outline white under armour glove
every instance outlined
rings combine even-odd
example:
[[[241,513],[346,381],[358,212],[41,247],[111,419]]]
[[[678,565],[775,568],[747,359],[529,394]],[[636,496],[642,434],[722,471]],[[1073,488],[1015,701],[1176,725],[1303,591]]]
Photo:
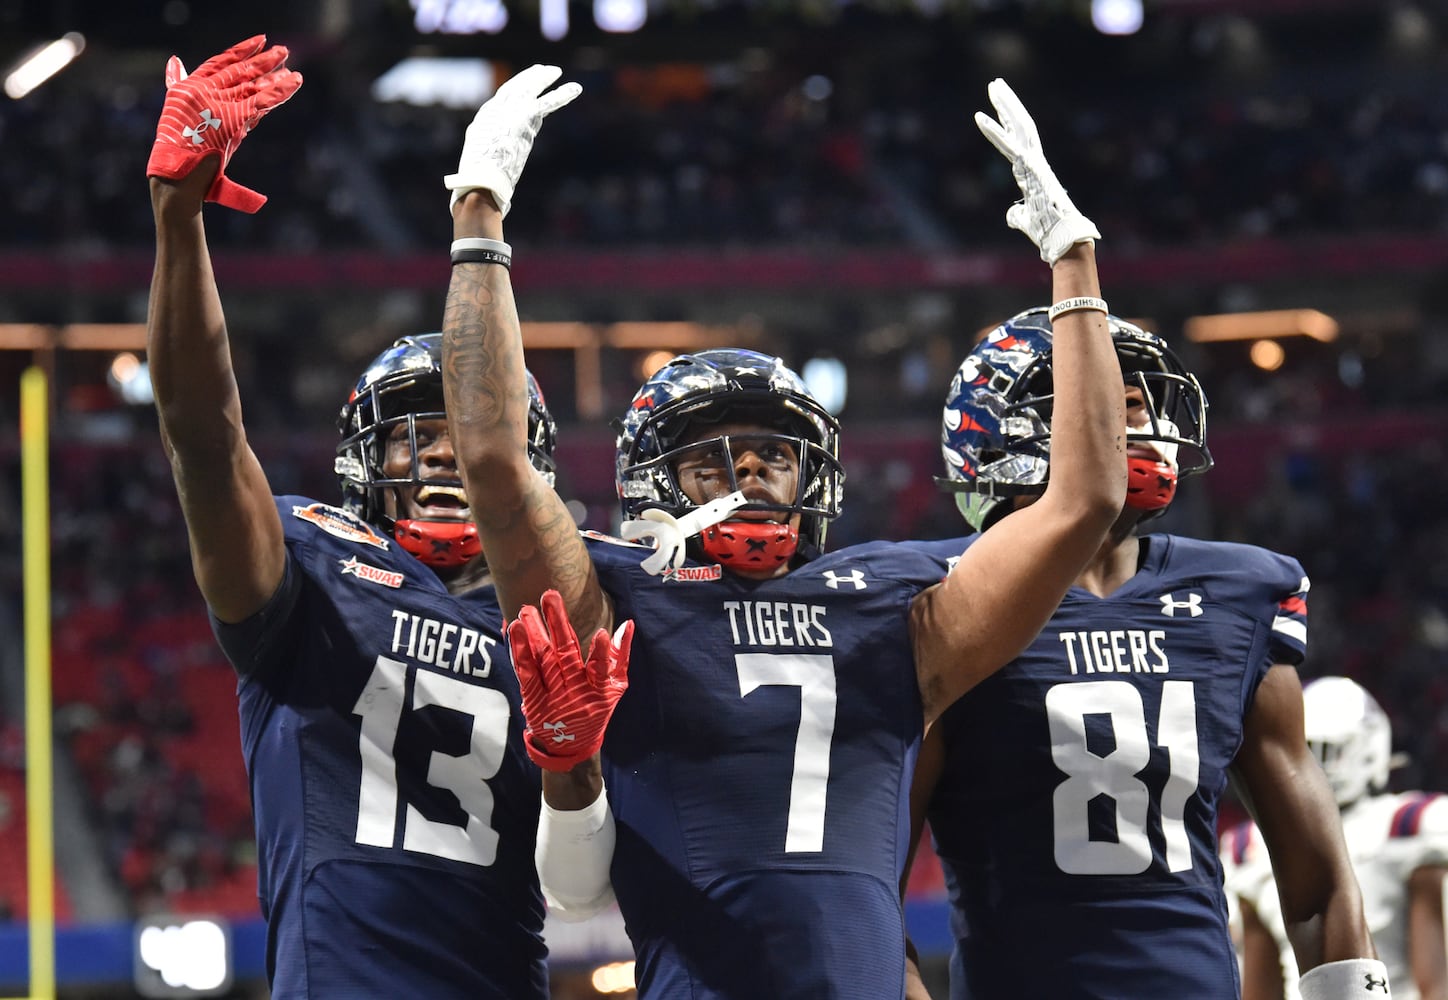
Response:
[[[650,575],[660,575],[667,568],[680,568],[684,562],[687,539],[714,525],[727,519],[733,512],[748,502],[741,490],[696,508],[680,519],[661,509],[653,508],[643,511],[639,518],[624,522],[620,529],[620,537],[634,542],[647,537],[653,537],[656,551],[640,564]]]
[[[546,93],[542,93],[562,76],[560,67],[535,64],[507,81],[483,104],[467,129],[458,171],[443,178],[445,186],[451,190],[450,210],[467,191],[481,189],[489,191],[504,217],[508,212],[515,187],[544,118],[574,100],[582,91],[581,85],[572,81]]]
[[[1332,962],[1316,966],[1303,975],[1299,982],[1299,993],[1304,1000],[1392,1000],[1386,965],[1379,960],[1359,958]]]
[[[1008,225],[1025,233],[1040,249],[1042,259],[1052,266],[1075,244],[1102,238],[1096,226],[1075,207],[1044,156],[1035,124],[1019,99],[1003,79],[996,78],[988,86],[988,93],[999,118],[999,123],[981,111],[974,114],[975,122],[988,140],[1008,159],[1024,200],[1009,209],[1006,216]]]

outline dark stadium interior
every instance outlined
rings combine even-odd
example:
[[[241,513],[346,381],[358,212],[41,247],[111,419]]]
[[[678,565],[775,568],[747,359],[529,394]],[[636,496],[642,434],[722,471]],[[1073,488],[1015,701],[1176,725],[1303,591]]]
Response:
[[[982,330],[1049,295],[1048,274],[1025,239],[1002,223],[1015,183],[970,123],[992,77],[1005,76],[1035,112],[1050,160],[1075,200],[1100,226],[1102,287],[1114,310],[1163,334],[1200,376],[1211,404],[1212,473],[1189,484],[1161,527],[1290,551],[1311,574],[1311,643],[1303,675],[1346,674],[1372,690],[1393,718],[1403,787],[1448,791],[1448,98],[1448,17],[1441,4],[1368,0],[1147,0],[1141,31],[1113,38],[1093,29],[1086,0],[658,1],[635,33],[604,33],[578,2],[563,40],[542,38],[537,3],[506,3],[509,25],[496,35],[422,32],[415,19],[426,0],[310,0],[225,5],[183,0],[0,0],[0,65],[67,31],[86,36],[77,62],[20,100],[0,95],[0,373],[0,552],[0,730],[0,856],[25,856],[18,375],[33,364],[52,375],[51,532],[57,782],[84,828],[57,830],[61,926],[171,912],[257,919],[250,805],[237,742],[234,677],[212,639],[187,561],[186,536],[149,405],[125,402],[108,379],[116,352],[36,345],[22,329],[144,323],[154,239],[144,174],[169,54],[194,62],[258,30],[289,46],[307,85],[258,129],[228,173],[271,199],[255,217],[208,207],[208,223],[251,435],[277,490],[335,499],[332,422],[361,364],[397,335],[440,327],[451,229],[443,184],[473,109],[376,100],[372,82],[406,57],[491,59],[499,76],[538,60],[559,64],[585,94],[544,128],[507,220],[520,311],[536,346],[529,358],[560,424],[560,487],[588,528],[616,528],[610,420],[628,403],[650,351],[741,341],[802,363],[838,358],[850,376],[843,420],[848,503],[830,543],[960,534],[960,516],[937,489],[939,410],[950,372]],[[1304,337],[1288,320],[1249,340],[1192,341],[1194,317],[1308,309],[1331,316],[1335,338]],[[0,864],[0,919],[24,920],[24,865]],[[72,985],[70,996],[131,996],[125,981]],[[943,891],[927,866],[911,898],[928,905]],[[600,995],[566,978],[560,965],[560,997]],[[1264,369],[1253,342],[1277,344],[1282,355]],[[261,995],[253,978],[231,995]]]

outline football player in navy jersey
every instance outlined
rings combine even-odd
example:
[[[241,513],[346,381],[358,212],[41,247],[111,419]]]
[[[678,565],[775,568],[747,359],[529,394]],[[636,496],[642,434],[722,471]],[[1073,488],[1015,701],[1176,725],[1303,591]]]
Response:
[[[533,861],[540,779],[523,749],[519,688],[503,640],[501,614],[462,486],[443,408],[440,334],[402,337],[368,366],[342,408],[336,464],[345,503],[339,506],[299,496],[275,496],[245,434],[220,298],[212,274],[202,219],[204,199],[255,211],[263,198],[224,179],[225,164],[251,125],[301,84],[285,66],[286,50],[258,36],[205,63],[188,77],[175,58],[167,69],[168,97],[148,174],[158,235],[149,315],[148,352],[161,431],[189,532],[194,571],[221,645],[237,670],[243,749],[256,817],[261,909],[268,923],[267,969],[273,997],[403,997],[540,1000],[548,995],[543,902]],[[524,382],[528,458],[543,482],[551,484],[554,425],[530,376]]]
[[[896,887],[906,848],[910,773],[925,723],[1029,642],[1103,539],[1125,493],[1124,408],[1095,267],[1095,226],[1076,209],[1048,166],[1029,115],[1002,80],[989,87],[1000,121],[977,116],[983,132],[1011,162],[1024,199],[1006,218],[1033,239],[1052,271],[1060,343],[1055,386],[1065,420],[1059,439],[1057,475],[1039,502],[960,557],[964,542],[874,543],[826,552],[825,531],[843,503],[838,424],[780,358],[745,350],[712,350],[673,358],[635,396],[618,436],[617,481],[629,537],[653,537],[656,551],[617,540],[580,538],[565,510],[525,461],[525,367],[505,258],[502,224],[512,191],[558,71],[519,80],[513,100],[485,104],[470,128],[454,187],[455,263],[444,322],[444,383],[460,464],[475,510],[506,614],[522,615],[510,629],[524,687],[528,750],[543,768],[545,807],[537,845],[544,890],[561,911],[582,916],[616,896],[633,944],[640,997],[786,1000],[902,997],[905,979],[903,917]],[[627,682],[565,667],[580,657],[554,648],[559,629],[603,634],[617,616],[638,621]]]
[[[1230,774],[1238,780],[1270,846],[1289,926],[1305,969],[1304,996],[1316,1000],[1387,996],[1386,971],[1376,959],[1330,788],[1303,739],[1303,697],[1295,668],[1305,653],[1308,580],[1297,560],[1257,547],[1137,531],[1173,501],[1179,479],[1211,467],[1205,436],[1206,401],[1198,382],[1159,337],[1113,316],[1108,320],[1125,381],[1128,492],[1111,533],[1035,640],[1011,663],[947,709],[923,742],[912,799],[914,837],[926,816],[946,875],[956,942],[949,973],[953,1000],[1031,997],[1088,998],[1236,997],[1238,981],[1216,848],[1217,808]],[[960,365],[945,403],[942,438],[947,478],[979,547],[1030,509],[1059,472],[1065,415],[1058,403],[1061,337],[1041,307],[1017,315],[987,335]]]

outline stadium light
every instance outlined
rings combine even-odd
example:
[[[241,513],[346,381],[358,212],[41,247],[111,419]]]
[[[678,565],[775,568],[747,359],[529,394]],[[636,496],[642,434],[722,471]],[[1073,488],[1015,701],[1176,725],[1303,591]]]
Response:
[[[1102,34],[1118,36],[1136,34],[1143,26],[1143,7],[1142,0],[1092,0],[1091,13],[1093,26]]]
[[[846,367],[842,361],[834,357],[820,356],[809,359],[805,362],[801,371],[801,376],[810,390],[825,409],[833,415],[838,415],[843,408],[847,395],[848,377]]]
[[[60,38],[33,51],[12,68],[6,77],[4,87],[6,94],[13,99],[20,100],[72,62],[84,50],[85,40],[83,35],[77,32],[69,32]]]
[[[413,57],[402,60],[376,79],[371,86],[372,97],[379,102],[402,102],[418,106],[438,105],[455,108],[474,109],[495,91],[495,72],[492,63],[485,59]]]
[[[1192,317],[1186,321],[1183,328],[1186,339],[1198,343],[1240,340],[1278,339],[1287,337],[1304,336],[1323,342],[1332,342],[1339,334],[1339,325],[1335,319],[1316,309],[1305,308],[1234,313]]]
[[[229,990],[233,981],[233,969],[230,926],[224,921],[216,918],[157,915],[137,921],[134,951],[134,984],[140,996],[152,998],[217,996]]]
[[[1253,364],[1260,369],[1270,372],[1281,368],[1285,360],[1285,351],[1277,340],[1257,340],[1250,346],[1249,357]]]

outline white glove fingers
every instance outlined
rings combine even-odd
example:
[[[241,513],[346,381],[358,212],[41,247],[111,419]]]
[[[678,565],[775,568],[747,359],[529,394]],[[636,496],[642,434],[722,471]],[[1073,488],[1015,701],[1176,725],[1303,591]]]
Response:
[[[1039,135],[1033,120],[1016,94],[1004,80],[997,78],[988,87],[988,93],[1001,119],[1020,140],[1031,146],[1039,147]]]
[[[1027,206],[1022,203],[1018,203],[1007,209],[1006,218],[1008,227],[1030,234],[1030,226],[1031,214]]]
[[[571,82],[542,95],[538,100],[537,111],[542,116],[546,116],[574,101],[582,92],[582,86],[575,82]]]
[[[563,70],[557,66],[534,64],[508,80],[498,88],[495,96],[507,98],[515,94],[535,97],[559,79]]]
[[[985,137],[1005,156],[1013,161],[1019,154],[1017,150],[1002,126],[983,112],[976,112],[974,118],[978,127]]]

